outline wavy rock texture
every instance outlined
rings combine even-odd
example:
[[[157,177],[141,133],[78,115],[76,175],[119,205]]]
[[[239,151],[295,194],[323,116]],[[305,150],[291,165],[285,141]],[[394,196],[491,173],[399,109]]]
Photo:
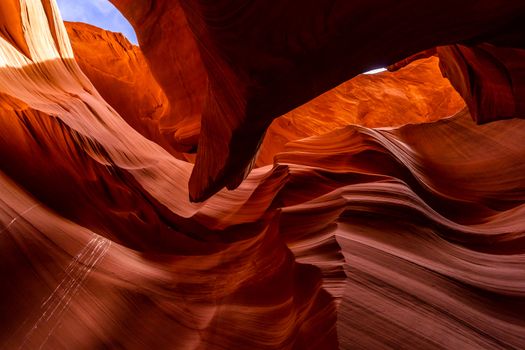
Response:
[[[84,25],[70,24],[66,30],[53,0],[19,0],[0,4],[2,31],[0,39],[0,198],[0,260],[2,284],[0,291],[0,348],[11,349],[171,348],[176,349],[348,349],[361,348],[494,349],[525,348],[525,220],[525,170],[525,120],[503,120],[479,126],[440,74],[435,57],[413,62],[395,73],[356,78],[280,118],[297,121],[283,145],[270,141],[284,131],[278,123],[271,127],[264,149],[274,164],[253,169],[234,191],[222,190],[202,203],[190,203],[188,185],[194,165],[182,159],[197,135],[204,95],[216,89],[199,89],[211,75],[209,65],[206,72],[192,71],[205,81],[183,74],[195,61],[163,66],[163,74],[152,63],[169,36],[156,37],[145,34],[182,32],[180,52],[172,45],[174,63],[188,53],[200,57],[195,40],[199,33],[182,22],[172,28],[164,12],[194,19],[205,7],[191,10],[188,2],[159,2],[148,8],[148,2],[115,1],[136,27],[145,28],[139,36],[145,56],[119,36]],[[310,93],[293,90],[289,107]],[[487,15],[504,19],[512,7]],[[154,27],[146,9],[156,16],[160,28]],[[177,90],[185,80],[197,82]],[[112,66],[98,66],[111,58]],[[262,127],[254,120],[254,134]],[[210,117],[204,108],[201,121]],[[520,74],[515,62],[511,71]],[[283,1],[283,17],[288,3]]]
[[[448,80],[443,78],[438,67],[439,60],[435,57],[430,57],[413,63],[409,66],[392,73],[387,72],[371,75],[360,75],[350,80],[275,120],[267,131],[259,152],[256,165],[272,164],[274,155],[284,150],[285,144],[291,141],[311,136],[320,135],[349,124],[355,124],[371,127],[400,126],[408,123],[427,122],[454,115],[465,106],[465,102],[453,88]]]
[[[192,201],[203,201],[226,186],[230,189],[237,188],[256,162],[255,158],[267,129],[273,120],[371,67],[384,66],[395,63],[409,56],[441,45],[491,43],[508,47],[524,47],[522,24],[525,17],[525,3],[511,0],[503,6],[492,1],[465,1],[461,3],[435,1],[428,3],[413,0],[364,2],[310,0],[300,6],[294,1],[241,0],[201,1],[173,0],[158,1],[146,0],[135,3],[128,0],[111,0],[135,26],[140,43],[159,81],[170,80],[162,85],[187,97],[180,99],[187,102],[192,91],[198,91],[186,110],[196,111],[201,123],[198,151],[189,186]],[[208,81],[204,98],[200,89],[193,89],[196,81]],[[176,29],[180,43],[173,44],[168,36]],[[172,64],[166,68],[166,59]],[[464,81],[464,74],[457,79]],[[473,117],[479,118],[474,110]]]
[[[523,118],[525,114],[525,73],[522,65],[525,58],[525,49],[500,47],[487,44],[483,44],[472,47],[467,47],[460,45],[441,47],[437,50],[440,60],[440,65],[444,75],[448,77],[454,86],[466,101],[473,116],[478,122],[483,123],[506,118]]]
[[[265,132],[272,120],[371,67],[386,66],[420,51],[454,43],[504,43],[511,47],[523,47],[522,25],[525,14],[525,4],[520,1],[509,1],[503,6],[493,1],[464,1],[460,4],[450,1],[423,2],[414,0],[364,2],[309,0],[298,5],[295,0],[275,1],[260,0],[180,1],[142,1],[140,6],[130,6],[130,0],[112,0],[117,7],[134,8],[124,12],[133,22],[138,12],[144,20],[150,18],[150,8],[156,8],[163,5],[177,7],[179,2],[200,53],[200,60],[207,72],[208,84],[206,103],[202,110],[201,130],[198,153],[189,186],[191,198],[196,201],[205,200],[225,186],[231,189],[236,188],[248,173]],[[143,31],[139,25],[139,39]]]
[[[96,27],[82,23],[65,23],[76,59],[80,67],[104,99],[136,130],[149,139],[158,143],[175,155],[177,146],[173,143],[172,134],[161,127],[165,119],[169,119],[171,111],[170,104],[164,92],[154,78],[141,51],[137,46],[133,46],[122,34],[108,32]]]
[[[162,87],[169,99],[170,113],[162,121],[161,125],[164,132],[172,135],[172,143],[178,150],[186,152],[195,152],[201,126],[201,116],[205,103],[208,86],[208,77],[198,49],[196,41],[188,25],[185,14],[179,1],[125,0],[112,1],[135,28],[139,42],[145,58],[148,62],[156,79]]]

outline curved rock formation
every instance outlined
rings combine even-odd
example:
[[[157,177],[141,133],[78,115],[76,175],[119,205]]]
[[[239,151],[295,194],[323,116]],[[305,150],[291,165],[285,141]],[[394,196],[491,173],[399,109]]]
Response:
[[[149,64],[155,77],[164,90],[169,99],[171,110],[169,116],[164,118],[161,125],[164,132],[172,134],[172,142],[179,151],[195,151],[199,135],[201,115],[205,102],[207,90],[207,75],[194,38],[188,25],[185,14],[178,0],[174,1],[157,1],[147,0],[138,2],[131,0],[117,0],[112,2],[123,14],[135,28],[138,40],[145,57]]]
[[[522,119],[525,115],[525,92],[524,88],[525,82],[525,73],[522,68],[522,64],[525,58],[525,49],[499,47],[487,44],[483,44],[472,47],[467,47],[460,45],[441,47],[437,49],[440,59],[440,65],[444,75],[449,78],[452,83],[466,101],[473,116],[480,124],[495,120],[518,117]]]
[[[487,42],[500,39],[503,30],[507,35],[507,42],[523,44],[521,36],[521,21],[525,15],[525,5],[517,0],[502,6],[492,1],[465,1],[460,4],[437,1],[430,3],[409,0],[401,1],[360,2],[311,0],[299,6],[295,1],[270,2],[266,1],[225,0],[211,3],[204,1],[180,1],[190,27],[196,39],[203,63],[207,70],[209,83],[206,105],[203,111],[199,150],[190,182],[190,193],[193,200],[204,200],[223,187],[235,188],[248,172],[265,131],[273,119],[300,105],[371,67],[390,64],[417,52],[437,46],[458,42]],[[407,40],[416,34],[418,39]],[[112,0],[118,6],[119,0]]]
[[[166,96],[152,75],[141,50],[137,46],[133,46],[122,34],[108,32],[96,27],[82,23],[66,23],[66,28],[70,39],[77,63],[105,100],[136,130],[149,139],[158,143],[169,149],[171,134],[167,135],[163,134],[160,125],[163,119],[169,116],[170,105]]]
[[[437,57],[431,57],[414,63],[394,73],[387,72],[371,75],[360,75],[346,82],[300,107],[276,119],[269,128],[260,149],[256,165],[273,164],[273,156],[282,151],[286,143],[306,137],[320,135],[349,124],[355,124],[371,127],[387,127],[404,125],[408,123],[427,122],[454,115],[466,105],[463,100],[446,79],[441,76]]]
[[[282,349],[426,348],[495,349],[525,347],[525,220],[525,120],[515,119],[476,125],[472,117],[481,122],[515,115],[501,114],[483,119],[514,100],[513,114],[520,115],[521,71],[516,56],[495,55],[507,68],[507,81],[489,80],[505,71],[495,60],[477,62],[483,55],[454,58],[458,50],[492,50],[492,45],[440,47],[421,56],[438,52],[441,68],[465,98],[470,111],[441,75],[435,56],[418,61],[406,57],[420,49],[490,35],[509,45],[518,41],[509,18],[520,18],[522,3],[503,8],[481,1],[469,18],[474,2],[463,2],[446,18],[439,17],[441,6],[404,2],[392,7],[393,14],[409,5],[422,16],[408,22],[426,29],[413,41],[383,56],[385,62],[401,61],[398,72],[356,77],[295,110],[288,110],[363,69],[380,50],[388,49],[407,28],[401,26],[385,46],[363,47],[370,30],[336,48],[334,32],[346,27],[341,35],[366,27],[381,14],[364,11],[371,5],[336,2],[330,12],[321,11],[327,3],[303,3],[305,14],[326,14],[330,20],[317,22],[315,16],[291,17],[292,1],[269,7],[259,0],[238,7],[238,2],[114,1],[137,29],[141,49],[131,46],[121,36],[80,24],[63,24],[54,0],[18,0],[1,4],[0,69],[0,258],[2,285],[0,299],[0,347],[10,349],[174,348],[179,349]],[[223,181],[212,176],[226,158],[235,162],[221,175],[231,184],[241,180],[235,170],[243,169],[272,118],[288,111],[271,126],[261,150],[261,163],[274,163],[253,169],[233,192],[223,189],[202,203],[190,203],[189,177],[205,173],[213,177],[194,198],[211,195]],[[184,159],[193,148],[201,114],[203,124],[195,167]],[[170,45],[165,66],[155,65],[162,49],[180,31],[181,45]],[[266,53],[282,46],[295,58],[282,61]],[[310,23],[317,24],[302,37],[276,35],[293,33]],[[426,36],[443,22],[450,24],[435,40]],[[226,44],[238,39],[254,39],[249,46]],[[263,35],[257,30],[268,23],[276,23]],[[363,48],[362,56],[350,52],[352,45]],[[278,82],[285,84],[273,92],[264,91]],[[387,19],[403,23],[408,15]],[[218,76],[228,77],[220,90]],[[492,22],[482,36],[479,27]],[[494,105],[478,100],[488,95]],[[232,36],[230,32],[240,28],[248,30]],[[510,87],[498,95],[496,86]],[[339,64],[352,56],[354,64]],[[264,101],[276,103],[258,110]],[[363,20],[346,28],[355,17]],[[251,22],[253,32],[241,24]],[[213,168],[201,170],[211,160]]]

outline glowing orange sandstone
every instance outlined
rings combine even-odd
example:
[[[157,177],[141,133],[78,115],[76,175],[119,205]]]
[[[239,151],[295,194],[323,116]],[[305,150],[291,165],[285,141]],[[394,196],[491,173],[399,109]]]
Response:
[[[22,0],[0,4],[0,160],[0,344],[6,348],[81,349],[106,348],[145,349],[337,349],[368,348],[477,349],[524,348],[525,252],[525,120],[502,120],[479,126],[473,122],[510,116],[489,114],[507,108],[519,114],[522,89],[519,35],[523,4],[518,2],[466,1],[447,8],[443,2],[383,1],[389,13],[378,11],[368,2],[304,2],[299,9],[296,1],[114,1],[137,29],[142,48],[132,47],[121,36],[81,24],[69,24],[69,37],[53,0]],[[345,80],[375,63],[373,57],[400,62],[396,72]],[[428,47],[441,56],[441,68],[467,101],[471,113],[438,70],[436,57],[414,62],[406,56]],[[481,46],[432,48],[434,44],[488,38],[510,47]],[[268,136],[261,149],[261,162],[274,162],[243,174],[268,126]],[[184,160],[194,148],[202,119],[196,167]],[[193,171],[192,198],[208,200],[192,204],[187,184]],[[234,191],[221,189],[224,184],[238,185]],[[381,31],[391,40],[369,35]],[[348,35],[359,28],[360,37]]]

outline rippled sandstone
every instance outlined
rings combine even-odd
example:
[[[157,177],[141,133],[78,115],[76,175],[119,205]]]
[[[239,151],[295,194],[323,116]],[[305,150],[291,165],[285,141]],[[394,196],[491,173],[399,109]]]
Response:
[[[302,5],[302,16],[291,16],[293,1],[276,3],[227,1],[113,1],[136,28],[141,48],[130,45],[122,36],[83,24],[61,22],[54,0],[15,0],[0,4],[0,126],[0,259],[2,286],[0,297],[0,348],[12,349],[172,348],[177,349],[350,349],[359,348],[492,349],[525,347],[525,267],[525,121],[521,117],[522,72],[520,27],[523,5],[512,1],[507,6],[467,1],[446,12],[444,4],[388,3],[388,19],[365,3],[309,2]],[[378,63],[392,63],[391,72],[348,78]],[[359,28],[361,36],[341,43],[335,33],[350,34]],[[391,32],[391,41],[369,36],[371,30]],[[257,150],[260,154],[255,168],[245,174],[242,170],[253,162]],[[389,21],[412,24],[391,29]],[[225,183],[239,185],[235,190],[221,189]],[[401,13],[409,5],[416,17]],[[202,171],[213,176],[201,184]],[[401,35],[409,28],[413,36]],[[226,163],[225,171],[213,177]]]

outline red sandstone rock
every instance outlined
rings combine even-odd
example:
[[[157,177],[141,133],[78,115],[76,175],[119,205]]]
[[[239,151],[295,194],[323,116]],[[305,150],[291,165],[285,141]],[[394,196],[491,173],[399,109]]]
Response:
[[[161,121],[161,127],[164,133],[171,133],[174,147],[181,151],[194,151],[197,144],[200,128],[201,115],[207,92],[207,76],[193,35],[187,23],[185,15],[178,0],[174,1],[150,1],[113,0],[111,1],[123,14],[135,28],[139,43],[146,59],[149,63],[154,76],[164,90],[169,99],[171,108],[170,114]]]
[[[393,73],[386,72],[372,75],[360,75],[316,98],[304,105],[276,119],[267,131],[258,156],[257,165],[273,164],[273,156],[282,151],[287,142],[311,136],[320,135],[349,124],[355,124],[371,127],[386,127],[399,126],[409,123],[427,122],[453,115],[460,111],[465,105],[463,100],[446,79],[441,76],[436,56],[415,62],[401,70]]]
[[[470,47],[460,45],[440,47],[437,50],[443,75],[447,77],[465,100],[474,119],[480,123],[484,123],[505,118],[525,118],[525,73],[522,67],[525,57],[525,50],[513,48],[498,47],[487,44]]]
[[[3,34],[8,40],[0,41],[0,244],[0,326],[0,343],[4,348],[84,349],[101,348],[256,349],[447,348],[474,349],[525,348],[523,310],[525,295],[525,171],[525,120],[504,120],[480,126],[474,124],[466,107],[449,117],[463,105],[437,70],[435,58],[413,62],[395,73],[355,78],[280,119],[300,120],[285,146],[263,145],[275,158],[274,166],[257,167],[234,191],[223,190],[201,204],[189,203],[187,184],[194,166],[170,154],[148,127],[163,116],[143,121],[133,108],[149,108],[162,95],[145,70],[134,76],[129,68],[144,66],[137,49],[122,42],[109,57],[107,48],[119,42],[118,36],[86,26],[70,25],[76,51],[71,51],[65,27],[57,19],[53,1],[26,0],[19,8],[0,5]],[[148,2],[121,2],[131,16],[145,12]],[[116,73],[133,78],[132,87],[143,83],[153,94],[129,90]],[[489,92],[495,91],[481,69],[469,77]],[[512,94],[504,94],[506,101],[517,101],[522,89],[520,79],[513,79]],[[497,55],[513,75],[519,72],[519,62]],[[105,56],[115,60],[115,66],[95,69]],[[340,115],[351,104],[350,96],[362,109]],[[132,107],[124,105],[120,94],[137,98]],[[287,19],[286,2],[274,10],[284,16],[277,25]],[[487,2],[479,2],[478,15],[492,9]],[[483,67],[476,56],[461,64]],[[463,75],[449,75],[454,85],[461,86]],[[135,51],[137,60],[128,66],[125,57]],[[192,124],[198,118],[188,117],[176,122]],[[290,17],[290,26],[302,23],[300,17]],[[329,118],[339,128],[333,131],[324,117]],[[171,113],[175,103],[166,91]],[[368,127],[407,124],[401,127],[377,128]],[[504,105],[497,95],[490,95],[498,105]],[[481,104],[482,116],[492,110]],[[304,126],[306,139],[297,140]],[[274,125],[275,136],[285,132]],[[376,11],[369,18],[382,18]]]
[[[205,199],[223,187],[235,188],[247,173],[266,129],[273,119],[304,103],[327,90],[372,67],[391,64],[417,52],[440,45],[464,41],[488,41],[500,38],[502,30],[509,34],[506,41],[522,43],[520,21],[525,13],[525,4],[517,1],[501,5],[492,1],[467,1],[460,4],[455,3],[410,1],[351,2],[345,1],[330,2],[314,0],[299,4],[294,1],[271,2],[264,0],[246,2],[242,0],[224,0],[211,3],[204,1],[181,1],[187,19],[199,46],[202,60],[208,72],[209,86],[206,106],[203,112],[199,150],[189,186],[191,197],[195,200]]]
[[[294,1],[282,1],[277,4],[263,0],[246,3],[241,0],[227,0],[211,3],[199,1],[145,1],[131,6],[128,0],[112,0],[135,26],[144,50],[152,66],[165,71],[165,56],[159,57],[157,49],[161,46],[179,54],[171,55],[176,77],[182,72],[193,81],[205,69],[208,82],[206,103],[202,106],[202,129],[196,163],[189,185],[191,197],[196,200],[206,199],[226,185],[231,189],[239,184],[251,168],[265,132],[272,120],[371,67],[391,64],[415,53],[441,45],[457,42],[492,42],[523,46],[521,23],[525,8],[521,2],[512,2],[502,6],[491,1],[476,2],[472,1],[448,5],[442,2],[424,3],[417,1],[363,3],[310,1],[298,7]],[[177,51],[176,45],[165,45],[166,36],[152,35],[162,27],[151,23],[174,23],[166,26],[179,28],[183,48]],[[200,55],[196,58],[180,60],[195,48],[199,48]],[[381,15],[385,8],[389,9],[388,16]],[[179,92],[181,83],[171,89]]]
[[[139,47],[131,45],[122,34],[109,32],[84,23],[65,23],[71,41],[76,60],[80,67],[102,96],[132,127],[146,137],[162,145],[173,153],[176,146],[172,137],[173,133],[162,129],[163,120],[170,118],[170,104],[166,96],[152,75]]]

